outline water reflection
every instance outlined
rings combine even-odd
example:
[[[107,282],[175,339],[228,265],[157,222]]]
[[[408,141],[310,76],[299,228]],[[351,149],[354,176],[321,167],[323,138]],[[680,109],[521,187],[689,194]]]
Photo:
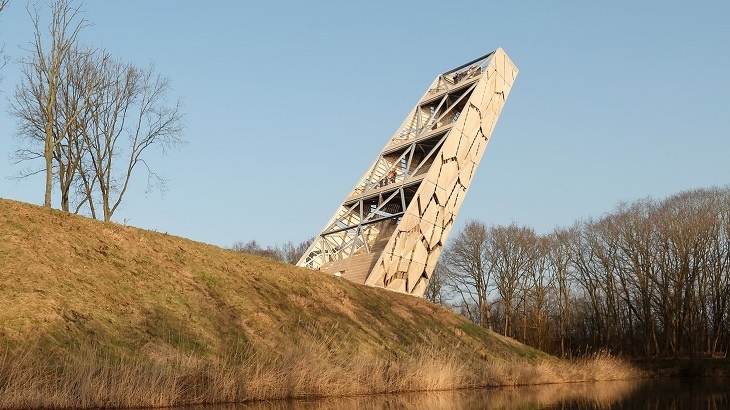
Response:
[[[688,379],[639,380],[531,386],[509,388],[387,395],[331,399],[284,401],[192,407],[185,410],[319,410],[362,409],[366,410],[385,409],[391,410],[406,409],[546,409],[590,410],[597,409],[730,409],[730,378],[703,379]]]
[[[613,409],[709,409],[715,410],[720,409],[730,409],[730,378],[680,378],[653,380],[644,383],[641,389],[634,394],[619,402],[617,406],[611,407]],[[583,409],[587,407],[554,407],[568,409]]]

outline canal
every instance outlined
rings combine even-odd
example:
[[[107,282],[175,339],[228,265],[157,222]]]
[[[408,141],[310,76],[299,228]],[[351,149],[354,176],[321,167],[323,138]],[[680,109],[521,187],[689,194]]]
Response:
[[[285,410],[396,409],[500,409],[504,410],[521,409],[567,409],[571,410],[596,409],[648,409],[654,410],[675,409],[730,409],[730,378],[668,378],[602,382],[563,384],[439,392],[399,394],[329,399],[278,401],[255,403],[188,407],[184,410]]]

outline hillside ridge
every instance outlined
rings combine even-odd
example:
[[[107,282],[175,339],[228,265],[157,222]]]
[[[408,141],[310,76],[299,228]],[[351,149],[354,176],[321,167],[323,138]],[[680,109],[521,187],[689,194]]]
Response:
[[[588,380],[634,377],[630,367],[609,357],[577,364],[566,362],[479,327],[453,311],[420,298],[356,284],[334,276],[165,234],[97,220],[0,198],[0,408],[99,408],[150,407],[311,397],[342,396]]]
[[[197,354],[214,354],[226,349],[235,341],[274,346],[300,331],[309,332],[352,342],[375,353],[380,349],[396,351],[420,344],[468,344],[478,350],[492,344],[508,346],[514,343],[477,327],[447,309],[419,299],[358,285],[324,274],[166,234],[96,220],[9,200],[1,199],[0,207],[0,263],[3,267],[0,282],[0,335],[6,342],[26,343],[35,337],[46,335],[62,348],[64,344],[84,340],[106,347],[122,347],[132,352],[139,349],[152,357],[168,350],[170,346]]]

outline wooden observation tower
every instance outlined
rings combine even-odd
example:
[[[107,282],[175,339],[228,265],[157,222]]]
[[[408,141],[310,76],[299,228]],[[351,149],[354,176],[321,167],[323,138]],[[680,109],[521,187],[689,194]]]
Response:
[[[501,48],[438,76],[401,125],[298,262],[298,266],[324,271],[360,283],[418,296],[422,296],[483,154],[518,71]]]

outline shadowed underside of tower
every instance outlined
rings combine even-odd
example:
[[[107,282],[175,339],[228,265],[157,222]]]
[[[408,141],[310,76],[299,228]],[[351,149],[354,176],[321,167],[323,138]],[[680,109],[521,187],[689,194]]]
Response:
[[[356,282],[422,297],[437,261],[518,71],[501,48],[438,76],[359,181],[299,261],[297,265],[331,273]]]

